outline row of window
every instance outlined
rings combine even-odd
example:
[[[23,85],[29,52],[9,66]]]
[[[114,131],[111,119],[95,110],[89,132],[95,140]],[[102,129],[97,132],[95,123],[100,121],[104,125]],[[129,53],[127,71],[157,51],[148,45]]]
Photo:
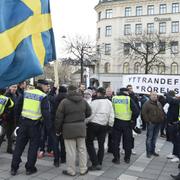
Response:
[[[153,5],[148,5],[147,8],[147,15],[154,15],[155,13],[155,6]],[[167,5],[165,4],[160,4],[159,7],[159,14],[163,14],[167,13]],[[171,13],[178,13],[179,11],[179,3],[172,3],[172,9]],[[143,14],[143,7],[141,6],[136,6],[136,16],[142,16]],[[132,8],[130,7],[126,7],[125,10],[125,16],[132,16],[132,11],[131,13],[132,9],[131,11]]]
[[[171,24],[171,32],[174,33],[179,33],[179,21],[172,21]],[[166,34],[167,26],[166,22],[160,22],[159,25],[159,34]],[[135,34],[138,35],[142,35],[143,31],[143,27],[142,24],[135,24]],[[132,32],[132,27],[131,29],[132,25],[130,24],[125,24],[124,27],[124,35],[130,35]],[[148,23],[147,26],[147,34],[151,34],[155,32],[156,31],[154,27],[154,23]],[[112,36],[112,26],[106,26],[105,29],[105,36]],[[97,36],[98,40],[101,36],[101,28],[98,28]]]
[[[171,40],[170,45],[171,54],[175,54],[179,53],[179,45],[178,41],[172,41]],[[161,43],[160,41],[158,47],[156,47],[156,50],[159,50],[159,54],[164,54],[166,53],[166,49],[168,49],[165,47],[169,45],[167,43],[162,41]],[[130,54],[131,50],[131,45],[128,43],[124,43],[124,55],[126,55]],[[153,53],[154,45],[152,42],[150,42],[146,44],[146,50],[148,47],[148,52],[152,54]],[[135,43],[135,45],[134,49],[140,50],[141,52],[142,44],[140,43]],[[136,51],[135,52],[136,54]]]
[[[167,4],[160,4],[159,7],[159,14],[173,13],[178,13],[180,12],[179,9],[179,3],[172,3],[172,8],[171,12],[167,12]],[[155,5],[148,5],[147,8],[147,15],[151,15],[158,14],[158,13],[155,12]],[[136,6],[136,14],[134,15],[138,16],[142,16],[143,14],[143,6]],[[106,9],[105,14],[105,18],[112,18],[113,16],[113,9]],[[132,16],[132,8],[130,7],[125,7],[124,16],[129,17],[127,16]],[[98,20],[101,20],[102,18],[102,14],[100,11],[98,14]]]
[[[174,33],[179,33],[179,21],[172,21],[171,24],[171,32]],[[159,34],[166,34],[167,26],[166,22],[160,22],[159,25]],[[135,24],[135,34],[137,35],[141,35],[143,32],[143,25],[139,23],[137,24]],[[132,25],[130,24],[125,24],[124,27],[124,35],[130,35],[132,32],[132,27],[131,29]],[[147,26],[147,34],[150,34],[155,32],[155,30],[154,23],[148,23]],[[106,38],[108,36],[112,36],[112,27],[113,26],[109,25],[105,27],[105,34]],[[97,37],[98,38],[102,37],[101,36],[101,28],[98,28]]]
[[[137,61],[134,65],[134,73],[139,74],[137,73],[142,73],[142,71],[141,64],[138,62]],[[165,64],[163,62],[159,64],[158,69],[158,74],[165,74],[166,72]],[[178,64],[174,62],[171,65],[171,74],[178,74]],[[127,62],[126,61],[123,65],[123,73],[130,73],[130,64]],[[108,62],[104,64],[104,73],[109,73],[110,71],[110,62],[109,64]]]
[[[156,73],[161,74],[165,74],[166,72],[166,68],[164,63],[160,63],[158,67],[158,72]],[[138,62],[137,61],[134,65],[134,73],[139,74],[137,73],[142,73],[141,64]],[[178,64],[174,62],[171,64],[171,74],[178,74]],[[123,64],[123,73],[130,73],[130,64],[127,62]]]
[[[179,52],[179,42],[177,41],[171,41],[170,44],[170,48],[171,54],[178,54]],[[160,54],[164,54],[166,53],[166,49],[167,43],[165,42],[160,42],[158,47],[159,49],[159,54],[162,53]],[[123,48],[124,55],[129,55],[131,52],[131,45],[128,43],[124,43],[124,50]],[[106,43],[105,45],[105,49],[104,54],[107,55],[111,55],[111,43]],[[150,42],[146,45],[148,48],[149,53],[153,53],[154,44],[151,42]],[[138,49],[142,48],[142,44],[140,43],[135,43],[135,48]],[[100,53],[100,47],[101,46],[97,45],[97,53]]]
[[[171,24],[171,32],[174,33],[179,33],[179,21],[172,21]],[[166,22],[160,22],[159,25],[159,33],[161,34],[165,34],[166,32],[167,26]],[[147,23],[147,33],[150,34],[155,32],[156,31],[155,28],[154,23]],[[132,33],[131,24],[125,24],[124,27],[124,35],[130,35]],[[135,24],[135,34],[138,35],[142,34],[143,30],[142,24]],[[110,30],[109,30],[110,28],[107,29],[109,34],[110,34]],[[112,34],[112,26],[111,28],[111,32]]]

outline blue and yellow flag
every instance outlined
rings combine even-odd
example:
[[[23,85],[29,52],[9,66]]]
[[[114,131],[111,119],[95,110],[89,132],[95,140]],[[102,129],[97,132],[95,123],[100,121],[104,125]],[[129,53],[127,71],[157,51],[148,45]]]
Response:
[[[50,12],[50,4],[49,0],[0,0],[0,89],[19,82],[29,78],[34,77],[43,73],[43,65],[56,58],[55,55],[55,47]]]

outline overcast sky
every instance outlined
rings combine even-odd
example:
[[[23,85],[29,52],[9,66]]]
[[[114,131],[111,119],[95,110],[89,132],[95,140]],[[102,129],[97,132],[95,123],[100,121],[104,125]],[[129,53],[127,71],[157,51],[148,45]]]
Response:
[[[64,36],[68,37],[72,37],[78,34],[85,36],[89,36],[94,40],[95,40],[96,34],[96,23],[97,17],[96,13],[94,9],[95,6],[98,2],[98,0],[50,0],[51,4],[51,9],[53,25],[55,36],[57,55],[58,59],[63,53],[63,48],[64,44],[63,42],[64,40],[60,37]]]

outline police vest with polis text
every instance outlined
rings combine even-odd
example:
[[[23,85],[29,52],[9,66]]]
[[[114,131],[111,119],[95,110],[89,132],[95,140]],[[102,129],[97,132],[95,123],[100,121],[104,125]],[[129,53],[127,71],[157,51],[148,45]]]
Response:
[[[121,95],[119,96],[114,96],[112,100],[113,105],[115,113],[115,118],[125,121],[131,121],[132,113],[130,106],[130,97],[128,96]]]
[[[24,99],[22,113],[21,112],[22,117],[24,117],[35,121],[37,120],[41,120],[42,118],[41,107],[41,103],[43,99],[46,95],[45,93],[37,89],[35,89],[31,90],[25,91],[24,95]]]
[[[7,107],[10,108],[14,106],[14,105],[13,101],[9,98],[3,95],[0,95],[0,117],[4,112],[5,108],[9,100],[10,100],[10,105]]]

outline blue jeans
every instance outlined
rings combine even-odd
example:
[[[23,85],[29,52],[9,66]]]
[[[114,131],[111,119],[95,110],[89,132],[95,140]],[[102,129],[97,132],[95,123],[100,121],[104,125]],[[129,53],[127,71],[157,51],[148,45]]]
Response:
[[[147,128],[146,143],[146,150],[147,154],[151,154],[155,153],[155,151],[156,143],[160,128],[161,125],[158,123],[153,123],[155,124],[151,123],[147,123]]]

